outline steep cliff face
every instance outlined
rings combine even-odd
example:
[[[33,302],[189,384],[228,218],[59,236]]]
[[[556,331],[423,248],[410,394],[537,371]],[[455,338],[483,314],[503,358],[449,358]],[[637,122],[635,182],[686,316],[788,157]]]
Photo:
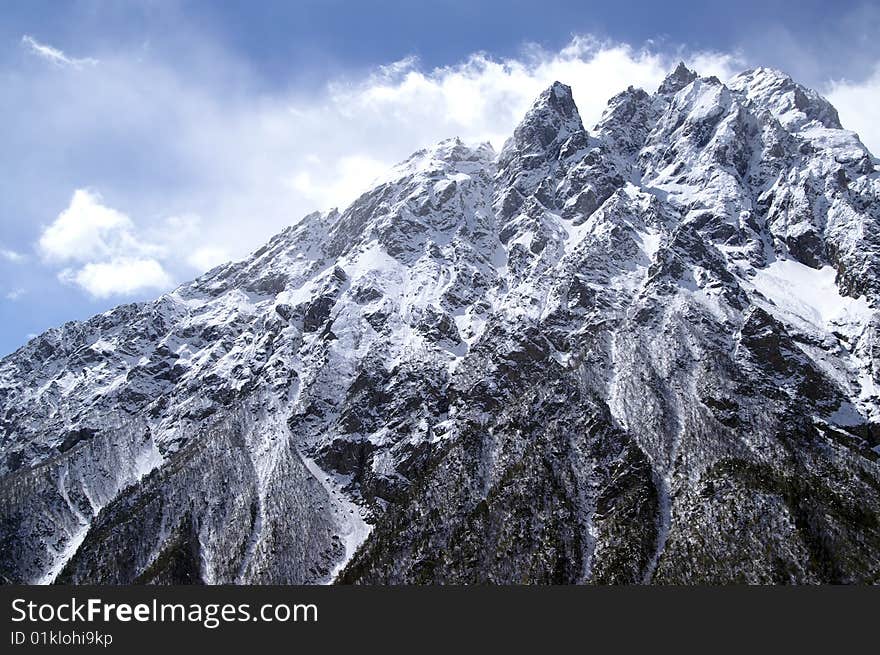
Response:
[[[654,94],[631,88],[612,98],[601,121],[588,133],[566,86],[556,82],[539,97],[500,152],[450,139],[414,154],[343,212],[308,215],[245,260],[223,266],[151,303],[123,306],[84,322],[49,330],[0,363],[0,571],[6,581],[270,583],[373,582],[387,583],[494,582],[530,583],[877,582],[880,578],[880,179],[875,160],[822,97],[775,70],[755,69],[724,83],[679,66]]]

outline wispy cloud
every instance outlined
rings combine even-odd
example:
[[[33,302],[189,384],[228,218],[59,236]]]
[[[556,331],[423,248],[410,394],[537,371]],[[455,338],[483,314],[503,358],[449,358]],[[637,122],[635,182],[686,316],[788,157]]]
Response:
[[[57,66],[69,67],[80,69],[89,66],[93,66],[97,64],[99,60],[92,58],[77,58],[68,56],[61,50],[47,44],[41,43],[29,35],[23,35],[21,41],[22,45],[31,53]]]
[[[581,115],[588,128],[597,121],[611,96],[632,85],[653,91],[681,56],[704,75],[730,76],[743,66],[735,55],[709,52],[683,52],[663,53],[588,37],[577,37],[558,52],[530,46],[518,58],[496,59],[482,53],[474,54],[458,65],[426,70],[412,57],[382,68],[359,83],[332,83],[329,87],[329,114],[332,120],[353,125],[364,122],[388,132],[402,129],[422,145],[431,140],[456,135],[471,141],[490,141],[499,148],[536,96],[554,80],[571,85]]]
[[[24,255],[16,251],[10,249],[4,248],[0,248],[0,258],[8,262],[17,263],[23,262],[26,259]]]
[[[133,233],[134,225],[128,216],[102,204],[100,195],[88,189],[77,189],[73,194],[70,203],[43,232],[38,243],[41,254],[48,260],[54,262],[86,262],[113,256],[121,252],[145,250]]]
[[[94,298],[105,298],[116,295],[127,295],[146,289],[166,289],[172,285],[172,280],[159,262],[154,259],[127,257],[121,257],[103,262],[88,263],[77,270],[64,269],[57,275],[62,282],[75,284],[85,290]]]
[[[193,252],[188,246],[199,231],[199,219],[195,217],[168,217],[154,232],[140,230],[128,215],[105,205],[101,196],[92,189],[76,189],[67,208],[60,212],[54,221],[44,228],[37,245],[45,263],[64,267],[56,275],[63,283],[76,285],[95,298],[104,298],[115,295],[127,295],[147,289],[167,289],[173,285],[172,279],[162,264],[163,260],[196,256],[200,265],[207,259],[203,249],[196,247]]]
[[[26,290],[22,288],[16,288],[9,291],[5,294],[5,298],[11,301],[15,301],[21,298],[26,292]]]

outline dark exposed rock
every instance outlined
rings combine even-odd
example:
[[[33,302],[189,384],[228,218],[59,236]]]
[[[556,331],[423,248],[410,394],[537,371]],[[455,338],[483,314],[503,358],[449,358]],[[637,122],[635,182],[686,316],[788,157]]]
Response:
[[[697,74],[686,67],[683,62],[679,62],[676,68],[664,80],[658,89],[658,93],[665,95],[673,95],[692,82],[697,78]]]

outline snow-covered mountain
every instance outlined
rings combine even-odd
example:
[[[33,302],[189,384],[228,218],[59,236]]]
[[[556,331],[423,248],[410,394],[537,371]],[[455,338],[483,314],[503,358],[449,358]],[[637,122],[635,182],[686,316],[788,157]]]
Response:
[[[308,215],[241,262],[226,264],[150,303],[127,306],[46,332],[0,363],[0,573],[12,582],[398,583],[477,582],[529,583],[879,582],[880,574],[880,178],[875,160],[825,99],[775,70],[754,69],[723,83],[679,66],[653,94],[632,87],[611,99],[600,122],[587,132],[567,86],[556,82],[539,97],[501,151],[452,139],[415,153],[344,211]]]

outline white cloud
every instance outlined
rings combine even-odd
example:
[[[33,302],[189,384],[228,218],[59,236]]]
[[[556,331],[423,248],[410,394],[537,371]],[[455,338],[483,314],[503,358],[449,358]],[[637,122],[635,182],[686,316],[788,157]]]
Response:
[[[148,289],[167,289],[173,285],[173,280],[163,264],[163,260],[173,266],[176,261],[185,261],[200,272],[210,262],[212,266],[227,254],[220,248],[194,243],[199,236],[201,221],[196,215],[171,216],[146,229],[139,229],[128,215],[104,205],[100,194],[86,189],[76,189],[68,205],[42,233],[38,242],[38,249],[47,263],[69,265],[58,273],[58,279],[65,283],[77,285],[94,297],[105,298],[114,295],[128,295]]]
[[[417,60],[410,58],[382,69],[354,88],[331,84],[331,99],[340,115],[364,126],[388,122],[409,127],[421,126],[426,131],[443,130],[443,137],[457,136],[474,141],[490,141],[499,148],[537,95],[555,80],[571,85],[583,121],[588,129],[598,120],[610,97],[632,85],[653,91],[670,71],[680,55],[697,67],[702,74],[728,77],[738,71],[738,60],[732,55],[707,52],[667,55],[616,43],[603,42],[589,37],[578,37],[559,52],[550,52],[532,46],[520,59],[495,60],[483,54],[475,54],[459,65],[424,71],[419,68]]]
[[[842,123],[846,128],[857,132],[863,142],[875,156],[880,152],[880,121],[878,121],[878,107],[880,107],[880,62],[875,67],[873,74],[867,79],[861,82],[856,82],[844,80],[831,83],[827,98],[838,110]]]
[[[9,291],[5,294],[5,298],[11,301],[15,301],[21,298],[26,292],[26,290],[22,288],[16,288]]]
[[[539,93],[556,80],[571,85],[582,117],[588,129],[597,122],[610,97],[632,84],[653,91],[681,57],[698,67],[702,74],[729,77],[740,70],[742,64],[735,55],[708,52],[664,54],[580,36],[557,53],[530,46],[519,58],[497,59],[478,53],[456,65],[424,70],[413,56],[378,69],[361,80],[337,80],[330,83],[322,96],[290,100],[287,110],[292,119],[285,128],[273,134],[274,143],[286,143],[290,149],[278,166],[289,171],[283,178],[286,187],[295,192],[294,204],[307,209],[344,206],[386,169],[418,149],[442,139],[457,136],[468,142],[490,142],[498,150]],[[303,162],[290,171],[288,161]]]
[[[75,58],[67,56],[63,51],[46,44],[41,43],[29,35],[24,35],[21,40],[22,45],[26,47],[31,53],[57,66],[68,67],[79,69],[88,66],[94,66],[99,62],[95,59],[91,58]]]
[[[144,248],[137,241],[133,234],[134,225],[127,215],[101,204],[101,195],[86,189],[77,189],[72,196],[69,206],[59,214],[55,221],[44,230],[38,242],[39,250],[47,260],[59,262],[73,261],[86,262],[99,258],[111,256],[121,251],[138,250]]]
[[[173,282],[160,263],[154,259],[130,258],[117,258],[106,262],[88,263],[78,270],[64,269],[57,275],[62,282],[76,284],[95,298],[106,298],[113,295],[127,295],[147,289],[162,290],[172,286]]]
[[[9,249],[4,248],[0,248],[0,258],[12,263],[19,263],[25,261],[25,256],[19,252]]]

